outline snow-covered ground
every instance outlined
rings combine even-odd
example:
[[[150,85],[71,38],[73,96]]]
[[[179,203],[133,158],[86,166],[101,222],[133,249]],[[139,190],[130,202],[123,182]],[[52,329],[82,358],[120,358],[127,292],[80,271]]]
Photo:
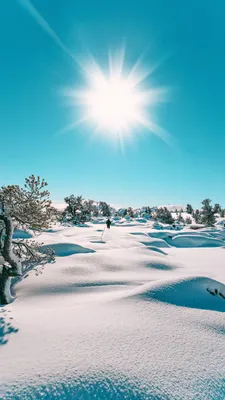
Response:
[[[144,223],[138,220],[119,223],[103,233],[104,225],[96,223],[87,227],[56,227],[37,238],[46,245],[51,245],[56,253],[56,262],[31,271],[15,288],[17,299],[11,304],[0,309],[0,398],[5,399],[151,399],[198,399],[225,400],[225,231],[221,228],[197,231],[183,230],[179,232],[153,230],[151,221]]]

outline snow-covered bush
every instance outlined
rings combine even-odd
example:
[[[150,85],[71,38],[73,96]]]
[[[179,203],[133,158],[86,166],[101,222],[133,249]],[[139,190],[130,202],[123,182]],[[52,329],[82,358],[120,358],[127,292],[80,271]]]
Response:
[[[155,214],[157,219],[161,222],[164,223],[169,224],[173,224],[174,222],[174,218],[173,218],[171,213],[166,207],[162,207],[157,209]]]
[[[185,224],[189,225],[192,224],[192,221],[190,217],[187,217],[185,220]]]
[[[128,207],[127,212],[128,215],[132,218],[134,218],[134,210],[130,207]]]

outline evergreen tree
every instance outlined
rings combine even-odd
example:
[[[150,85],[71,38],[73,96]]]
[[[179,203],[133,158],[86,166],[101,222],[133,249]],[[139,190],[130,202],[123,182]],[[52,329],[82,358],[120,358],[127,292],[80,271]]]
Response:
[[[170,211],[165,207],[161,207],[156,210],[156,217],[160,222],[169,224],[173,224],[174,222],[174,220]]]
[[[184,219],[180,210],[177,220],[179,222],[184,223]]]
[[[71,195],[67,197],[63,200],[66,202],[67,206],[63,213],[62,212],[62,217],[63,221],[70,221],[76,224],[84,223],[90,220],[91,211],[93,202],[84,200],[82,196],[77,196]]]
[[[101,201],[99,204],[99,208],[101,212],[104,217],[109,217],[111,216],[111,212],[110,207],[106,202]]]
[[[186,208],[186,212],[190,214],[194,213],[193,212],[193,207],[189,204],[187,204]]]
[[[146,208],[145,206],[145,210],[146,214],[152,215],[151,214],[152,210],[151,209],[148,205]]]
[[[224,218],[225,216],[225,210],[223,209],[222,210],[221,208],[220,217]]]
[[[128,212],[127,208],[126,210],[125,208],[123,211],[123,217],[127,216]]]
[[[128,215],[132,218],[134,218],[134,212],[132,208],[130,207],[128,207],[127,212]]]
[[[92,200],[84,200],[83,203],[83,214],[85,217],[86,221],[90,221],[92,214],[94,210],[94,206],[93,205],[94,201]]]
[[[192,224],[192,221],[190,217],[187,217],[185,220],[185,224],[189,225]]]
[[[222,209],[220,204],[216,203],[214,206],[213,210],[215,214],[220,214]]]
[[[99,215],[99,211],[98,207],[94,204],[92,208],[92,213],[93,217],[98,217]]]
[[[50,193],[46,189],[47,184],[42,178],[31,175],[30,177],[26,178],[24,188],[14,185],[7,186],[0,189],[0,304],[6,304],[12,301],[11,290],[11,279],[16,277],[21,279],[27,269],[34,265],[43,264],[53,258],[53,252],[47,250],[46,254],[40,253],[40,244],[33,241],[23,239],[17,240],[13,240],[13,233],[15,229],[21,229],[26,230],[31,229],[40,233],[49,227],[51,222],[56,218],[57,212],[52,206],[49,197]]]
[[[214,213],[215,214],[213,209],[210,203],[211,203],[211,201],[210,199],[206,199],[202,201],[203,206],[202,207],[201,217],[202,219],[202,223],[208,226],[212,226],[214,225],[216,221],[215,217]]]
[[[196,209],[192,214],[192,215],[194,219],[196,224],[198,224],[202,222],[201,219],[201,215],[199,209]]]

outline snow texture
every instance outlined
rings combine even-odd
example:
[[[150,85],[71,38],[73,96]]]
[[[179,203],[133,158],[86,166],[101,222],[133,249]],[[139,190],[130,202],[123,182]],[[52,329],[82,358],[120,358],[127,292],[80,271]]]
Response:
[[[225,395],[225,231],[220,226],[195,232],[187,229],[178,232],[166,230],[158,231],[152,228],[153,222],[138,219],[130,222],[126,220],[121,224],[115,221],[115,226],[103,232],[103,221],[88,224],[89,228],[57,225],[36,238],[45,246],[54,248],[57,262],[29,271],[23,280],[14,287],[16,299],[13,303],[0,309],[0,398],[7,400],[57,399],[100,400],[116,399],[177,400],[223,400]]]

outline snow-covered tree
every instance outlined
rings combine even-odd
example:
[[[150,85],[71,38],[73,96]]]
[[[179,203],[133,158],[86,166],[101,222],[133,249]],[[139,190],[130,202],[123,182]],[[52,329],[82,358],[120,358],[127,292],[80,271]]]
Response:
[[[189,225],[192,224],[192,221],[190,217],[187,217],[185,220],[185,224]]]
[[[99,210],[96,204],[93,204],[92,209],[92,216],[94,217],[98,217],[99,215]]]
[[[83,223],[87,221],[88,209],[86,204],[86,209],[85,206],[85,201],[82,196],[77,196],[71,195],[67,197],[64,200],[67,205],[67,206],[62,214],[63,221],[70,221],[75,224]]]
[[[202,223],[201,222],[201,215],[199,209],[195,209],[197,210],[193,211],[192,215],[194,219],[196,224]]]
[[[134,209],[133,211],[132,207],[128,207],[127,212],[128,215],[132,218],[134,218]]]
[[[179,222],[184,223],[184,219],[182,215],[181,210],[178,215],[177,220]]]
[[[224,218],[225,216],[225,210],[223,209],[221,209],[220,216],[222,218]]]
[[[216,203],[214,206],[213,211],[215,214],[220,214],[222,209],[220,204]]]
[[[206,199],[202,201],[203,207],[202,205],[202,210],[201,215],[202,223],[208,226],[212,226],[215,224],[216,220],[214,211],[210,203],[211,203],[211,201],[210,199]]]
[[[83,203],[83,215],[85,216],[86,220],[86,221],[90,221],[91,217],[93,213],[94,207],[93,208],[94,201],[92,200],[84,200]]]
[[[156,210],[156,217],[160,222],[169,224],[173,224],[174,222],[174,220],[170,211],[165,207],[161,207]]]
[[[193,207],[189,204],[187,204],[186,208],[186,212],[190,214],[194,213],[193,212]]]
[[[6,304],[13,300],[11,293],[11,278],[21,278],[26,270],[32,266],[41,263],[45,263],[50,256],[50,253],[45,255],[39,252],[40,245],[34,241],[19,239],[13,239],[14,228],[19,228],[25,230],[30,229],[39,233],[49,227],[50,223],[55,217],[56,213],[49,198],[49,193],[46,189],[47,183],[39,178],[32,175],[25,179],[24,189],[17,185],[4,186],[0,190],[0,304]]]
[[[101,201],[99,204],[99,208],[103,216],[108,217],[112,216],[111,215],[111,210],[109,205],[105,202]]]

